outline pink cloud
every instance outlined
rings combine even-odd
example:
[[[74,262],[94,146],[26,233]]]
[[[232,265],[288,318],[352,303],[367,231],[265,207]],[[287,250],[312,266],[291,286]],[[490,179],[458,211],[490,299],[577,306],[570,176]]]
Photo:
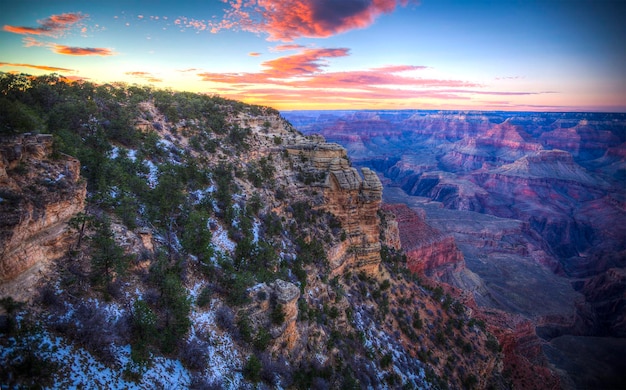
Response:
[[[278,45],[273,48],[272,47],[272,51],[287,51],[303,49],[305,47],[304,46],[296,44],[285,44],[281,45]]]
[[[64,33],[75,24],[88,17],[89,16],[79,12],[77,13],[65,13],[58,15],[53,15],[45,19],[37,21],[41,25],[37,27],[15,26],[7,25],[3,26],[3,30],[13,33],[31,35],[42,35],[55,37],[63,34]]]
[[[75,47],[57,44],[53,44],[49,46],[51,46],[53,51],[58,54],[77,56],[94,56],[92,55],[101,56],[111,56],[116,54],[110,49],[106,48]]]
[[[300,37],[327,37],[354,29],[364,28],[370,25],[383,14],[393,12],[398,6],[405,6],[411,1],[407,0],[343,0],[339,1],[327,0],[251,0],[243,4],[241,0],[225,0],[230,7],[226,10],[225,19],[215,28],[238,28],[242,30],[267,33],[270,40],[291,41]]]

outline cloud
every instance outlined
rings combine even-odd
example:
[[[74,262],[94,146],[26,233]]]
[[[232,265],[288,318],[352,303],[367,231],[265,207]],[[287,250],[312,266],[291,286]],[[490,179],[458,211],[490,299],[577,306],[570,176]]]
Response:
[[[128,71],[130,72],[125,72],[125,74],[131,76],[139,78],[149,82],[156,83],[164,81],[160,78],[156,77],[151,73],[150,72],[138,71]]]
[[[42,70],[54,72],[76,72],[73,69],[57,67],[44,65],[40,65],[20,63],[12,63],[0,62],[0,67],[8,66],[13,67],[23,67]]]
[[[88,15],[79,12],[77,13],[65,13],[58,15],[53,15],[45,19],[37,21],[40,26],[36,27],[16,26],[4,25],[2,30],[13,33],[28,35],[41,35],[55,37],[60,36],[73,26],[75,24],[88,17]]]
[[[304,107],[371,107],[412,106],[456,101],[454,104],[474,104],[479,96],[504,97],[525,96],[555,93],[551,91],[520,91],[490,90],[486,85],[464,80],[419,77],[421,72],[430,69],[426,66],[397,64],[358,70],[338,71],[328,71],[327,66],[330,59],[348,56],[350,51],[345,48],[301,48],[298,53],[279,57],[262,63],[263,69],[257,72],[236,72],[222,73],[200,72],[196,73],[201,80],[213,83],[210,90],[226,97],[243,100],[258,104],[263,103],[285,108]]]
[[[106,48],[75,47],[57,44],[51,44],[50,46],[55,53],[59,54],[77,56],[111,56],[116,54],[110,49]]]
[[[306,49],[299,53],[294,55],[282,57],[264,62],[262,65],[270,69],[265,72],[273,76],[286,77],[309,74],[321,71],[325,64],[324,58],[344,57],[349,55],[349,49],[345,48],[331,48],[329,49]]]
[[[258,52],[251,52],[247,54],[250,56],[255,57],[261,56],[262,54]]]
[[[409,0],[256,0],[250,0],[244,3],[240,0],[225,0],[230,7],[225,10],[225,17],[220,23],[214,27],[214,30],[236,28],[246,31],[267,33],[270,40],[283,41],[291,41],[297,38],[304,37],[316,38],[327,37],[354,29],[364,28],[370,25],[383,14],[393,12],[398,6],[406,6],[409,2],[416,3]]]
[[[305,47],[304,46],[296,44],[284,44],[280,45],[277,45],[270,50],[279,52],[282,51],[287,51],[303,49]]]

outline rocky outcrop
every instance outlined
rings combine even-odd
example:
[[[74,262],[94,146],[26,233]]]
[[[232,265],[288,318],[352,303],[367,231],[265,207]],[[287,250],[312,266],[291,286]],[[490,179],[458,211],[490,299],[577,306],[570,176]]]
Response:
[[[286,150],[292,156],[306,161],[307,176],[321,179],[311,184],[320,188],[323,194],[323,203],[319,207],[333,214],[340,220],[346,239],[330,248],[328,255],[330,264],[334,274],[338,274],[349,268],[356,268],[370,274],[376,274],[380,261],[380,221],[377,213],[382,200],[382,185],[376,174],[368,168],[363,168],[360,175],[356,168],[352,167],[347,159],[346,150],[338,144],[326,143],[321,136],[313,139],[287,146]]]
[[[454,238],[428,225],[425,221],[425,216],[409,208],[403,204],[395,204],[393,205],[383,205],[383,211],[394,213],[399,228],[401,245],[407,256],[407,266],[413,273],[422,273],[440,278],[445,273],[452,273],[460,271],[464,266],[463,255],[456,245]]]
[[[298,317],[298,309],[297,302],[300,296],[300,291],[298,287],[292,283],[278,279],[273,282],[268,284],[264,283],[259,284],[253,287],[249,290],[249,295],[252,301],[246,310],[247,315],[252,325],[256,329],[265,328],[275,341],[274,345],[286,344],[288,348],[292,348],[298,337],[298,332],[296,328],[296,321]],[[272,319],[272,312],[277,310],[282,312],[285,319],[281,322]]]
[[[5,283],[16,278],[36,265],[41,266],[63,255],[68,249],[67,221],[73,216],[83,210],[86,193],[86,185],[80,178],[80,164],[77,159],[64,155],[52,158],[52,137],[47,135],[34,135],[26,134],[0,140],[0,216],[0,283]],[[14,294],[5,288],[3,294]]]

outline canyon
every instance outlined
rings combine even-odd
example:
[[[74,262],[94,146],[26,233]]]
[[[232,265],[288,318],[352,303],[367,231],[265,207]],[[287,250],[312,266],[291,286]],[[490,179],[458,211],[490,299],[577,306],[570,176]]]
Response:
[[[626,114],[580,113],[466,112],[405,110],[400,111],[293,111],[282,114],[305,134],[321,134],[329,141],[344,145],[353,164],[374,170],[382,180],[384,206],[397,216],[402,246],[407,254],[409,268],[432,279],[445,283],[460,294],[469,294],[468,302],[484,313],[505,350],[505,366],[528,364],[527,378],[544,369],[550,372],[545,378],[558,376],[564,388],[612,387],[624,381],[624,319],[626,315],[626,224]],[[572,345],[587,351],[584,358],[574,356]],[[523,387],[523,378],[519,377],[513,383]]]

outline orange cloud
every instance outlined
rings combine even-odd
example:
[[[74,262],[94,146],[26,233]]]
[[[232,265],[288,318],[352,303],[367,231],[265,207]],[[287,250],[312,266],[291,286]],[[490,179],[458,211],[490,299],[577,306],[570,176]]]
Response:
[[[6,66],[15,67],[24,67],[42,70],[54,72],[75,72],[75,70],[67,68],[56,67],[44,65],[39,65],[20,63],[10,63],[0,62],[0,67]]]
[[[336,72],[326,71],[326,61],[332,58],[343,57],[349,55],[348,48],[338,48],[314,49],[309,48],[292,55],[284,56],[263,62],[264,69],[258,72],[198,73],[199,77],[204,81],[216,83],[210,91],[227,97],[257,104],[269,104],[282,109],[344,107],[411,107],[442,104],[452,102],[470,107],[477,104],[481,96],[524,96],[555,93],[550,91],[513,91],[489,90],[486,85],[463,80],[418,77],[421,71],[429,68],[425,66],[407,65],[390,65],[362,70]]]
[[[7,25],[3,26],[3,30],[11,33],[31,35],[60,36],[75,24],[88,17],[88,16],[79,12],[77,13],[65,13],[58,15],[53,15],[45,19],[38,21],[40,27],[15,26]]]
[[[164,81],[160,78],[156,77],[152,74],[150,72],[138,71],[133,71],[129,72],[125,72],[125,74],[131,76],[139,78],[145,80],[149,82],[160,82]]]
[[[399,6],[406,6],[411,0],[343,0],[339,1],[327,0],[251,0],[242,5],[242,0],[224,0],[231,6],[226,11],[224,20],[215,28],[237,28],[248,31],[268,33],[270,40],[291,41],[300,37],[326,37],[354,29],[363,28],[373,24],[378,17],[385,13],[391,13]]]
[[[333,48],[329,49],[306,49],[299,53],[294,55],[282,57],[264,62],[262,65],[271,69],[265,72],[271,75],[282,78],[294,76],[309,74],[321,71],[322,67],[325,66],[322,59],[327,58],[341,57],[348,56],[349,49],[345,48]]]
[[[258,52],[251,52],[247,54],[250,56],[255,57],[261,56],[262,54]]]
[[[101,56],[111,56],[116,54],[110,49],[106,48],[75,47],[57,44],[49,45],[55,53],[59,54],[77,56],[94,56],[92,55]]]

